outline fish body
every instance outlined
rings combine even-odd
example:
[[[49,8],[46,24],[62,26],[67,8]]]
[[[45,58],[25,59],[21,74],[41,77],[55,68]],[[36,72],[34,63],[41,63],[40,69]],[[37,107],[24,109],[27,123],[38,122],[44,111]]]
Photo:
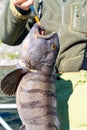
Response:
[[[56,98],[54,82],[54,78],[53,76],[49,77],[44,75],[45,74],[37,73],[27,73],[23,78],[19,85],[18,90],[17,88],[16,98],[18,109],[19,114],[21,119],[22,119],[23,124],[24,124],[26,129],[24,130],[55,130],[59,130],[59,122],[57,113],[56,102]]]
[[[37,24],[35,24],[26,38],[24,39],[23,44],[21,50],[21,58],[18,63],[18,68],[12,72],[7,75],[2,81],[1,84],[1,88],[4,93],[8,95],[12,95],[16,93],[16,100],[18,112],[21,120],[23,124],[23,127],[21,127],[21,130],[60,130],[60,125],[57,112],[56,96],[55,87],[54,67],[55,63],[59,50],[59,42],[57,33],[53,32],[52,34],[46,35],[41,35],[41,31],[43,31],[43,29]]]

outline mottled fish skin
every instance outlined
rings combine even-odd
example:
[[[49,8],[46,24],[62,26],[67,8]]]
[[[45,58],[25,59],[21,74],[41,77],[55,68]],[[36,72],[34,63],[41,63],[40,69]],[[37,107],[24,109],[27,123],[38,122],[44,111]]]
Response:
[[[18,110],[20,117],[22,120],[23,124],[24,124],[26,129],[24,130],[60,130],[60,126],[57,112],[56,103],[56,98],[54,82],[54,76],[50,76],[50,77],[43,75],[45,74],[37,73],[27,73],[23,78],[19,85],[18,90],[17,88],[16,98],[17,102]]]
[[[37,24],[35,24],[28,35],[27,36],[23,41],[20,55],[20,59],[18,62],[18,69],[13,72],[9,74],[2,80],[1,87],[4,93],[11,95],[15,93],[16,91],[16,100],[19,116],[23,124],[23,126],[19,129],[24,130],[60,130],[60,124],[57,111],[56,97],[55,86],[54,67],[59,50],[59,41],[57,33],[54,32],[48,35],[41,35],[41,31],[43,31],[42,27]],[[14,73],[13,79],[11,80],[13,73]],[[17,80],[17,75],[15,74],[19,74],[18,78]],[[14,89],[12,89],[13,85],[14,83]],[[14,78],[16,75],[16,81]],[[8,82],[9,80],[10,84],[9,86]],[[20,82],[18,82],[18,79],[19,79]],[[11,93],[11,89],[13,90]]]

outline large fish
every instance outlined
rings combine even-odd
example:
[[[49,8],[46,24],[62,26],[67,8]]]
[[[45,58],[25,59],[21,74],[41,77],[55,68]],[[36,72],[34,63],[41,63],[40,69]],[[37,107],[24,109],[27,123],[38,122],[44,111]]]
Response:
[[[48,35],[42,35],[44,31],[43,27],[42,27],[37,24],[35,24],[25,39],[24,39],[21,50],[21,58],[18,62],[19,66],[17,69],[10,73],[2,80],[1,84],[1,88],[3,92],[7,95],[12,95],[16,93],[16,99],[17,107],[20,118],[22,121],[23,125],[20,130],[60,130],[60,125],[57,112],[56,97],[55,86],[54,67],[57,55],[59,51],[59,42],[57,33],[54,32]]]

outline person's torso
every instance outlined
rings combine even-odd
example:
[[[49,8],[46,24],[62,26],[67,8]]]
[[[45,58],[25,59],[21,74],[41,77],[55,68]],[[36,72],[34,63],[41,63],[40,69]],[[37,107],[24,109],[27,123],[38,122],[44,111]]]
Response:
[[[46,28],[46,33],[49,33],[55,31],[57,32],[59,37],[60,43],[60,50],[56,63],[57,66],[59,71],[64,72],[75,71],[79,71],[80,68],[82,63],[84,52],[85,47],[87,39],[87,24],[86,26],[87,18],[87,4],[86,0],[82,1],[83,0],[54,0],[56,1],[43,0],[43,5],[42,16],[40,20],[42,25]],[[35,2],[35,6],[37,10],[38,3],[38,0],[36,0]]]

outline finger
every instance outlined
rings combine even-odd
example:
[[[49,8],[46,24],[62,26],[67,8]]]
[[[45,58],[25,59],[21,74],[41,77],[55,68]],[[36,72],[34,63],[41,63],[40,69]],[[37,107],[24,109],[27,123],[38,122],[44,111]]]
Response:
[[[33,0],[16,0],[18,1],[15,0],[14,2],[14,6],[15,5],[24,10],[28,10],[31,5],[33,5]],[[25,1],[25,2],[24,3],[24,1]]]
[[[29,0],[14,0],[14,4],[21,4]]]
[[[28,1],[26,2],[22,4],[21,3],[21,8],[27,10],[28,10],[31,5],[33,5],[33,0],[32,2]]]

